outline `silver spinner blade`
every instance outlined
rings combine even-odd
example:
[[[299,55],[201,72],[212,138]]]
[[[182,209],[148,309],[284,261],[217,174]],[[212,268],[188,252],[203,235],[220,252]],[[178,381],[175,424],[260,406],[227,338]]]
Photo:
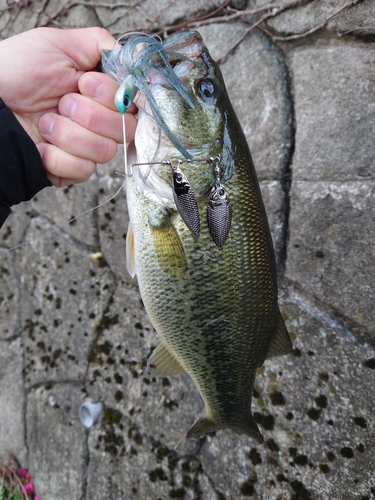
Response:
[[[173,196],[178,210],[185,223],[195,237],[199,237],[200,233],[200,220],[196,197],[187,178],[178,165],[173,167],[172,176]]]
[[[224,245],[230,230],[232,218],[232,209],[228,194],[227,192],[221,183],[215,183],[211,190],[207,207],[207,221],[211,235],[216,245],[220,248]]]

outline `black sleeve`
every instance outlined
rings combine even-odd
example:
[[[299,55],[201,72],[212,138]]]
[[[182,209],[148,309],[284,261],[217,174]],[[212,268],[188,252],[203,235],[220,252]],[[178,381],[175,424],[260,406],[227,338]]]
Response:
[[[10,207],[21,202],[30,200],[34,195],[45,187],[52,185],[46,175],[39,152],[34,143],[13,114],[0,97],[0,227],[2,226],[11,211]]]

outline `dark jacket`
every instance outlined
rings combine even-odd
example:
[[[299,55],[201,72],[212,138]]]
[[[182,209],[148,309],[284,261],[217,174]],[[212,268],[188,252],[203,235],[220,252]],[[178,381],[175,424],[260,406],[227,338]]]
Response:
[[[40,155],[34,143],[13,114],[6,106],[0,97],[0,228],[12,210],[10,206],[18,204],[23,201],[28,201],[38,192],[45,187],[53,185],[48,179],[45,172]]]

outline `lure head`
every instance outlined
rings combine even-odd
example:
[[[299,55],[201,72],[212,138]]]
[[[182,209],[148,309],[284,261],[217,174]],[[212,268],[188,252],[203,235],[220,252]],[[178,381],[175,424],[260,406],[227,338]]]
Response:
[[[138,90],[134,82],[134,79],[132,75],[128,75],[122,83],[116,93],[114,101],[117,108],[121,114],[125,113],[132,103]]]

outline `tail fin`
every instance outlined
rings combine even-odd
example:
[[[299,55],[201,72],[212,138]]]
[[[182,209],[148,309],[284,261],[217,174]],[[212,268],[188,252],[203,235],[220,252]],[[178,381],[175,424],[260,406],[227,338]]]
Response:
[[[245,434],[255,439],[260,443],[265,442],[254,419],[250,411],[245,420],[236,422],[226,421],[220,421],[216,422],[211,418],[205,415],[197,419],[195,423],[189,428],[184,437],[191,438],[197,438],[220,429],[229,428],[238,434]]]

